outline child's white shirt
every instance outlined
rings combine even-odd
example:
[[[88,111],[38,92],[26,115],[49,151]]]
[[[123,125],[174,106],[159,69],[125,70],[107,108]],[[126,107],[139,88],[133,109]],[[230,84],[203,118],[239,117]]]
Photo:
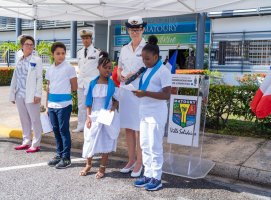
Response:
[[[70,80],[73,78],[77,77],[76,74],[75,68],[71,66],[68,62],[64,61],[56,67],[55,64],[51,65],[49,69],[46,72],[45,79],[49,81],[50,81],[49,89],[49,93],[54,94],[71,94],[71,85]],[[51,108],[63,108],[68,106],[72,104],[72,100],[60,102],[50,102],[48,99],[48,107]]]
[[[143,98],[138,98],[140,99],[140,103],[139,108],[140,118],[150,123],[156,123],[163,124],[167,121],[166,120],[168,112],[167,104],[167,100],[159,100],[154,98],[148,97],[141,97]],[[146,90],[146,91],[157,92],[161,92],[163,87],[164,88],[170,86],[171,86],[172,81],[171,80],[171,74],[169,70],[166,66],[162,65],[155,73],[151,78],[148,86]],[[142,78],[143,83],[151,71],[153,69],[148,67],[145,73]]]

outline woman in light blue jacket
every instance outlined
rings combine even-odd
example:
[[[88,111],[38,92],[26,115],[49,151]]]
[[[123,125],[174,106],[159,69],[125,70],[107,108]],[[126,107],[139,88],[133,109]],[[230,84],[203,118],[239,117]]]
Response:
[[[19,114],[20,119],[23,132],[23,141],[21,145],[15,147],[16,150],[26,150],[27,153],[32,153],[36,152],[40,150],[40,145],[42,129],[40,118],[40,105],[42,93],[42,62],[40,57],[33,55],[34,45],[35,43],[33,37],[29,36],[25,36],[21,38],[20,42],[22,46],[23,55],[19,57],[16,64],[16,68],[13,74],[10,89],[10,101],[15,104],[16,103]],[[32,142],[31,141],[31,131],[32,127],[34,132]]]

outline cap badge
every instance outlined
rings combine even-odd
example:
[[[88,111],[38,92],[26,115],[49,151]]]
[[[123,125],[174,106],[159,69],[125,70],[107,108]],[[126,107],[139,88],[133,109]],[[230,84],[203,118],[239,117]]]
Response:
[[[134,25],[138,24],[138,21],[134,20],[130,22],[132,23],[130,24]]]

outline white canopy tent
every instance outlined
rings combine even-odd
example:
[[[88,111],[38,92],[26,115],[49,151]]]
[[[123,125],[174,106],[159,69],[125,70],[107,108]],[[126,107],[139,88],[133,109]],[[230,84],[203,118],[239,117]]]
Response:
[[[115,20],[126,19],[134,15],[139,15],[145,18],[152,17],[157,17],[179,15],[208,12],[242,9],[253,9],[257,8],[259,11],[265,7],[271,7],[271,0],[0,0],[0,16],[19,18],[34,20],[34,38],[36,38],[36,20],[48,20],[79,21],[91,21],[108,20],[108,26],[110,26],[110,20]],[[109,43],[109,35],[108,33],[107,44]]]
[[[228,10],[243,9],[258,8],[271,6],[271,0],[0,0],[0,15],[2,16],[20,18],[38,20],[53,20],[76,21],[90,21],[105,20],[126,19],[131,16],[135,15],[139,15],[143,17],[156,17],[178,15],[206,12]]]

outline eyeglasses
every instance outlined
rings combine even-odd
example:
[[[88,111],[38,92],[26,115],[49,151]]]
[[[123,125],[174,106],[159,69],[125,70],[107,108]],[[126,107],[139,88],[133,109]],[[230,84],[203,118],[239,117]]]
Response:
[[[33,45],[35,44],[31,44],[25,43],[24,46],[31,47],[35,46]]]
[[[138,33],[142,31],[144,29],[129,29],[131,32]]]

